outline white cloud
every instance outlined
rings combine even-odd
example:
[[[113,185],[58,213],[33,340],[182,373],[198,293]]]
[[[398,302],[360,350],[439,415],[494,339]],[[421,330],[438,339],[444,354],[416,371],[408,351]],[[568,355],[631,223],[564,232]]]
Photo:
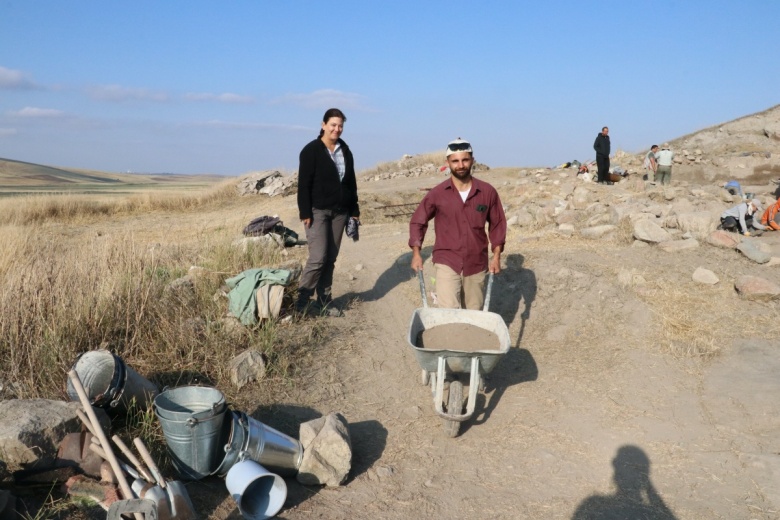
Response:
[[[14,128],[0,128],[0,138],[15,135],[17,134],[17,130]]]
[[[20,110],[9,112],[10,116],[25,118],[60,118],[66,116],[65,112],[57,109],[53,109],[34,107],[26,107]]]
[[[125,87],[118,85],[100,85],[88,88],[87,93],[91,98],[102,101],[118,102],[131,101],[142,101],[165,102],[171,98],[166,92],[149,90],[150,89]]]
[[[0,66],[0,89],[36,89],[40,87],[34,83],[31,79],[29,79],[27,74],[21,71],[10,69]]]
[[[318,109],[325,110],[332,107],[335,107],[346,110],[351,109],[365,111],[373,111],[365,103],[365,97],[359,94],[339,91],[332,89],[323,89],[308,93],[292,93],[279,97],[272,101],[273,104],[291,104],[313,109]]]
[[[242,104],[249,104],[255,101],[251,96],[243,96],[238,94],[230,93],[215,94],[209,93],[188,93],[184,96],[186,100],[195,101],[213,101],[225,103]]]

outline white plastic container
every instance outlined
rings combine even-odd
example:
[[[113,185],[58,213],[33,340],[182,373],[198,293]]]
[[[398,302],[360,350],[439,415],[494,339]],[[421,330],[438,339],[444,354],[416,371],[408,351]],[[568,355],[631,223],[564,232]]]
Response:
[[[262,520],[274,517],[281,509],[286,499],[287,493],[287,485],[280,476],[270,472],[258,463],[251,460],[243,460],[234,464],[227,474],[226,479],[226,484],[228,491],[235,501],[242,516],[250,520]]]

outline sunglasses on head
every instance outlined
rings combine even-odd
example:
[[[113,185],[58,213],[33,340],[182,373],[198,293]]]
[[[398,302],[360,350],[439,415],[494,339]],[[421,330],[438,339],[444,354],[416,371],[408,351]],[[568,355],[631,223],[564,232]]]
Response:
[[[449,150],[454,152],[459,151],[466,151],[470,149],[471,147],[470,143],[466,142],[462,142],[458,143],[452,143],[448,144],[448,148]]]

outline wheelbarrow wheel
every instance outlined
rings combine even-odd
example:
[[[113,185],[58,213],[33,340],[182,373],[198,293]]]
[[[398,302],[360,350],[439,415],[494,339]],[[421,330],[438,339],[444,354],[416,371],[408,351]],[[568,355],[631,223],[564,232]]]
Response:
[[[463,407],[463,384],[459,381],[452,381],[449,386],[447,413],[452,414],[461,414]],[[443,427],[447,436],[453,438],[459,434],[460,422],[458,421],[443,420]]]

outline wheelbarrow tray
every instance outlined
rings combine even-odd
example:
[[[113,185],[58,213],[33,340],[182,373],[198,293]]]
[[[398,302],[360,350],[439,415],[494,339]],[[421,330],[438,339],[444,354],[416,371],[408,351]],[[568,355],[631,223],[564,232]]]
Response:
[[[449,371],[453,373],[470,373],[472,364],[471,359],[479,356],[479,372],[484,375],[491,372],[501,357],[508,352],[510,346],[509,331],[502,317],[496,313],[478,310],[456,309],[447,309],[423,307],[415,310],[412,315],[409,326],[407,340],[412,349],[421,368],[429,372],[437,372],[438,362],[439,357],[444,357]],[[488,349],[469,351],[420,348],[416,346],[418,335],[422,332],[433,327],[452,323],[469,324],[494,333],[499,339],[499,350]]]

